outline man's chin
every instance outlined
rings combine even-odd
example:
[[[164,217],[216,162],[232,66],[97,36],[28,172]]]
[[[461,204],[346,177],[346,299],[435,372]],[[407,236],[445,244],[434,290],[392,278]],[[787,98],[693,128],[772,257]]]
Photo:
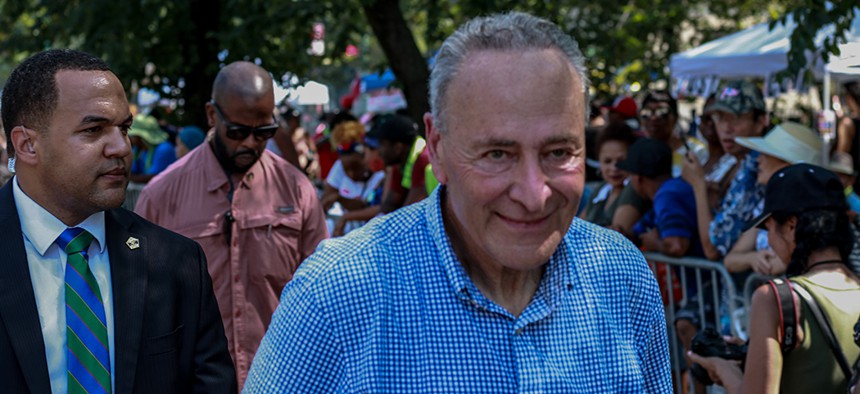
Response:
[[[240,155],[233,158],[232,163],[234,172],[240,173],[244,173],[248,171],[258,161],[260,156]]]

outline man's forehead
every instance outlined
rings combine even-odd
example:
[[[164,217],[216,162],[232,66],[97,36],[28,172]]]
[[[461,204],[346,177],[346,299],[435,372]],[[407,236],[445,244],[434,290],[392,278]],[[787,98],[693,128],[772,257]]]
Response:
[[[561,51],[553,49],[533,49],[524,51],[502,50],[479,50],[467,56],[460,65],[449,85],[446,100],[451,98],[451,95],[460,95],[464,98],[479,100],[486,94],[502,95],[512,101],[520,101],[517,92],[539,89],[546,98],[557,97],[566,97],[572,94],[580,95],[579,101],[584,99],[583,85],[576,70]]]
[[[125,92],[120,82],[111,71],[100,71],[62,70],[56,73],[56,79],[58,95],[57,112],[72,111],[82,121],[86,118],[96,118],[101,117],[123,122],[130,114]]]
[[[60,91],[67,90],[87,89],[101,90],[114,89],[118,87],[122,90],[122,86],[117,77],[111,71],[95,70],[61,70],[56,73],[55,78],[57,86]]]

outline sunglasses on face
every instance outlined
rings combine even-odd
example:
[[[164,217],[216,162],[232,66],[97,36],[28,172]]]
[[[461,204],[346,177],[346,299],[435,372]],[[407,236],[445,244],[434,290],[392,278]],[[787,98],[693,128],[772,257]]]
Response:
[[[219,118],[226,125],[226,136],[232,140],[243,141],[252,133],[257,140],[265,140],[273,137],[279,127],[273,118],[273,124],[258,127],[254,127],[233,123],[226,119],[219,105],[213,100],[211,102]]]
[[[661,107],[654,109],[645,109],[641,110],[639,114],[641,119],[645,120],[658,117],[663,118],[667,118],[669,115],[671,110],[667,107]]]

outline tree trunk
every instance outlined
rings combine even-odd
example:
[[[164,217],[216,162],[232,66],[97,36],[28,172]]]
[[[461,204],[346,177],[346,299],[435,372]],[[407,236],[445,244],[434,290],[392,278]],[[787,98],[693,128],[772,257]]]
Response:
[[[182,90],[184,114],[183,121],[187,124],[194,124],[206,130],[208,129],[208,122],[204,108],[205,104],[211,97],[211,87],[218,70],[218,59],[219,43],[217,37],[217,32],[220,26],[221,1],[191,0],[189,8],[192,31],[190,35],[178,38],[186,41],[183,46],[184,56],[187,62],[184,75],[185,85]]]
[[[405,20],[399,5],[399,0],[378,0],[371,2],[363,0],[362,5],[367,19],[388,60],[390,66],[395,76],[403,85],[403,91],[408,107],[408,113],[420,126],[423,131],[423,114],[430,111],[428,92],[429,69],[426,61],[419,51],[415,42],[414,37]]]

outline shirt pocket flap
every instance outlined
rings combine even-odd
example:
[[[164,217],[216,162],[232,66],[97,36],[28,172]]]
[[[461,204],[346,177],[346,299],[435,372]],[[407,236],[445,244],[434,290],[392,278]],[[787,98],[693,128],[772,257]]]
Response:
[[[221,234],[224,232],[225,213],[220,214],[214,219],[210,221],[202,221],[194,223],[189,223],[182,227],[177,229],[176,232],[192,239],[198,239]]]
[[[302,225],[301,218],[302,216],[300,211],[296,210],[288,213],[280,213],[276,212],[265,214],[261,214],[244,218],[244,220],[239,220],[238,223],[240,229],[247,229],[270,226],[274,228],[283,227],[297,231],[301,231]]]

